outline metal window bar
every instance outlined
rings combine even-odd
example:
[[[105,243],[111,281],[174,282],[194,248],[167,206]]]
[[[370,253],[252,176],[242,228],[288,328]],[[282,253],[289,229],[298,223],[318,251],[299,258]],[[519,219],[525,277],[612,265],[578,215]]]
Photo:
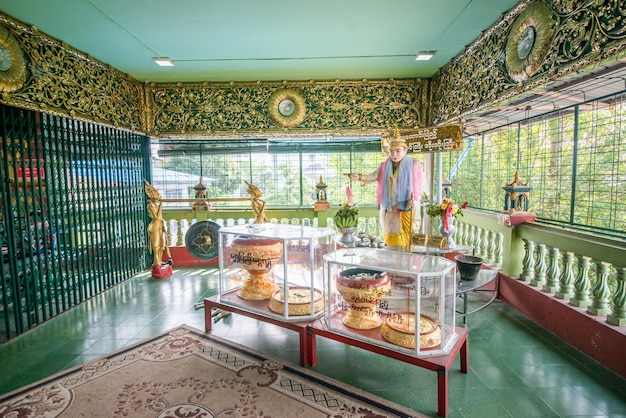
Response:
[[[142,178],[148,155],[144,153],[149,143],[148,137],[90,123],[0,105],[0,167],[3,180],[0,207],[2,215],[0,233],[3,250],[3,262],[0,266],[0,342],[15,336],[78,304],[144,269],[147,265],[145,226],[147,218]]]
[[[626,177],[623,172],[626,165],[626,117],[625,92],[620,93],[555,111],[536,117],[494,128],[476,135],[482,136],[483,146],[471,149],[464,162],[459,168],[453,188],[453,199],[461,201],[468,200],[471,207],[498,212],[503,209],[503,186],[511,182],[515,171],[519,170],[523,181],[531,183],[531,207],[541,221],[569,226],[576,229],[596,232],[609,236],[622,237],[626,236],[626,217],[620,207],[626,196]],[[456,156],[449,153],[450,167]],[[476,190],[480,190],[480,197],[476,196]]]

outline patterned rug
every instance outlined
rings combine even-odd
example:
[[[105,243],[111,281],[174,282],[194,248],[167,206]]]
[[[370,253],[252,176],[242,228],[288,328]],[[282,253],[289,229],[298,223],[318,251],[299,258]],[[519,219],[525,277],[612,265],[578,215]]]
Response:
[[[0,397],[0,417],[88,417],[229,418],[240,417],[269,418],[348,417],[353,418],[420,417],[420,414],[298,366],[287,363],[187,326],[181,326],[170,331],[80,366],[63,372]]]

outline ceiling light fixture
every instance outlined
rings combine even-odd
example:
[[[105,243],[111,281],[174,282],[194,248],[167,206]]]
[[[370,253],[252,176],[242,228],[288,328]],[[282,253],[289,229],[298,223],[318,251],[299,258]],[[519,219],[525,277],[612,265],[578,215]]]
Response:
[[[153,59],[156,64],[160,66],[173,66],[175,65],[171,58],[167,57],[154,57]]]
[[[420,51],[417,55],[415,59],[417,61],[425,61],[429,60],[435,55],[435,51]]]

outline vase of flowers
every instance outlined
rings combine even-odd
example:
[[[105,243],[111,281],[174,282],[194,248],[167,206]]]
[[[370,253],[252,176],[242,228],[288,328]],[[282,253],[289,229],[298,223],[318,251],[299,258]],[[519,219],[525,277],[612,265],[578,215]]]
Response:
[[[454,240],[454,235],[456,231],[456,228],[454,224],[454,220],[456,216],[463,216],[462,209],[466,208],[469,202],[465,202],[460,206],[458,205],[451,199],[445,197],[441,203],[430,202],[426,207],[426,212],[432,219],[439,218],[440,222],[439,227],[439,231],[440,235],[446,237],[448,242],[448,248],[452,249],[456,247],[456,244]]]
[[[354,202],[354,196],[349,186],[346,186],[346,202],[341,205],[333,217],[334,223],[341,235],[338,240],[340,242],[348,246],[353,246],[355,242],[355,233],[357,229],[358,219],[358,208]]]

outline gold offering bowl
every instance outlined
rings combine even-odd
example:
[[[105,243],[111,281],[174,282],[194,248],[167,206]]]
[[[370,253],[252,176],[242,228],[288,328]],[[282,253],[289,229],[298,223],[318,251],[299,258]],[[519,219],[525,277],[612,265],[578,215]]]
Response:
[[[337,291],[340,293],[347,305],[347,312],[342,321],[346,326],[357,329],[373,329],[382,325],[383,321],[376,311],[376,306],[384,296],[389,294],[391,290],[391,283],[387,273],[359,268],[353,268],[341,272],[336,279]]]
[[[278,239],[238,237],[231,243],[231,261],[239,264],[248,271],[249,276],[245,281],[242,287],[237,291],[237,295],[243,299],[250,300],[262,300],[269,299],[275,290],[276,286],[273,278],[270,273],[275,264],[283,254],[283,241]]]
[[[288,316],[302,316],[311,314],[311,302],[314,306],[314,314],[323,309],[324,305],[323,293],[315,288],[311,293],[311,289],[306,287],[289,287],[287,294]],[[273,293],[269,303],[269,307],[274,313],[285,314],[285,292],[282,290],[278,290]]]
[[[400,312],[394,314],[385,321],[381,328],[381,335],[387,341],[393,344],[408,348],[415,349],[415,333],[416,327],[415,318],[415,314],[411,312]],[[441,329],[433,319],[425,315],[420,315],[420,349],[428,349],[440,346],[441,342]]]

